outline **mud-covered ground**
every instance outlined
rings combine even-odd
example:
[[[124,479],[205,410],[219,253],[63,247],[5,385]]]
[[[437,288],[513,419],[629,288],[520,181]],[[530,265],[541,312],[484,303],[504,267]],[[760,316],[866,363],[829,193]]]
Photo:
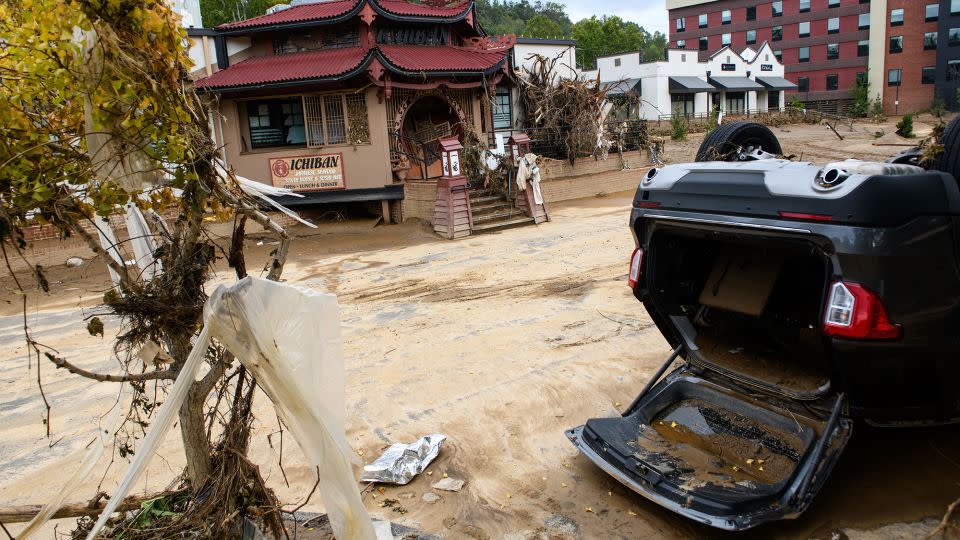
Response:
[[[677,538],[730,536],[681,518],[633,494],[578,454],[562,433],[591,417],[613,415],[629,403],[670,352],[667,345],[626,286],[626,268],[633,241],[626,226],[630,194],[553,205],[553,222],[450,242],[439,240],[418,221],[374,228],[369,221],[322,224],[318,230],[298,228],[285,275],[288,282],[339,294],[347,375],[348,437],[360,462],[372,462],[390,442],[409,442],[428,433],[447,434],[444,450],[428,471],[408,485],[365,494],[370,513],[449,538]],[[954,428],[879,430],[857,424],[850,445],[818,498],[800,519],[759,527],[747,537],[918,538],[934,528],[948,503],[960,496],[960,432]],[[0,504],[41,503],[62,484],[116,393],[116,385],[96,383],[41,365],[45,393],[52,406],[51,437],[46,439],[36,369],[24,356],[19,300],[6,276],[0,285]],[[108,340],[88,336],[81,316],[92,314],[107,279],[103,265],[95,260],[73,269],[61,265],[70,251],[50,249],[42,256],[51,273],[52,293],[28,296],[28,321],[35,337],[82,367],[105,372],[115,370]],[[252,456],[281,498],[295,504],[309,492],[315,478],[289,434],[284,437],[281,472],[280,435],[273,407],[259,395]],[[787,152],[818,160],[843,159],[845,149],[874,149],[870,123],[842,143],[822,125],[775,128]],[[136,491],[147,492],[167,486],[183,464],[176,434],[171,432]],[[107,468],[106,459],[74,500],[90,497],[100,483],[109,491],[127,466],[119,458]],[[441,500],[430,503],[420,498],[443,473],[467,481],[462,492],[438,492]],[[248,268],[266,260],[272,239],[254,235],[249,243]],[[687,142],[667,144],[667,160],[677,163],[697,147],[699,136]],[[379,506],[384,498],[397,499],[405,514]],[[322,501],[315,495],[304,511],[322,511]],[[903,149],[893,146],[876,149],[873,159]],[[117,331],[116,323],[107,319],[107,335]],[[924,384],[920,374],[904,384]],[[66,520],[57,524],[61,533],[72,525]],[[222,270],[216,280],[229,280],[230,273]]]

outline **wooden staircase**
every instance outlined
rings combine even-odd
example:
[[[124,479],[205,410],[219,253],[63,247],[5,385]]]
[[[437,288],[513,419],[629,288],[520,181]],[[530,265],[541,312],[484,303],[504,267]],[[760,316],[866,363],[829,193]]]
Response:
[[[489,189],[482,188],[480,189],[471,189],[469,194],[473,220],[473,226],[472,233],[476,234],[497,231],[535,223],[534,219],[528,216],[520,209],[515,206],[512,201],[507,200],[503,195]]]

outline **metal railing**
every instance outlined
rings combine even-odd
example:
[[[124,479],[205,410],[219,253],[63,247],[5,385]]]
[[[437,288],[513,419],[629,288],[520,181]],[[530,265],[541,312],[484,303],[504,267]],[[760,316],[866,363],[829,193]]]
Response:
[[[441,159],[441,154],[435,147],[436,143],[423,141],[416,138],[405,136],[397,132],[389,132],[391,153],[406,157],[410,163],[412,169],[415,165],[420,169],[420,179],[429,179],[429,165],[430,165]],[[411,147],[414,149],[419,149],[420,153],[408,151]]]

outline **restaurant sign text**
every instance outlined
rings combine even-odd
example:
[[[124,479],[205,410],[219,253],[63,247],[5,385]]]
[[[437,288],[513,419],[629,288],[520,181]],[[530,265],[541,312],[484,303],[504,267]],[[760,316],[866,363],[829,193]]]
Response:
[[[343,170],[342,153],[335,154],[321,154],[305,156],[295,156],[279,158],[270,158],[269,163],[272,184],[276,187],[286,188],[298,191],[346,189]]]

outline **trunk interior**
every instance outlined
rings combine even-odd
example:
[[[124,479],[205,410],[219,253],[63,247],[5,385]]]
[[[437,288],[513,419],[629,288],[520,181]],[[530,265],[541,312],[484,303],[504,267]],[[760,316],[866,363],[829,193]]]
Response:
[[[692,350],[689,360],[725,375],[794,399],[815,399],[826,394],[830,387],[827,342],[821,334],[821,315],[830,273],[829,261],[811,243],[747,236],[727,237],[702,232],[661,230],[654,235],[649,246],[649,283],[652,298],[660,311],[668,316]]]
[[[830,274],[829,260],[810,243],[741,234],[730,234],[664,227],[652,233],[644,269],[649,296],[645,301],[660,317],[662,331],[678,333],[687,362],[645,390],[620,418],[593,418],[567,435],[586,456],[631,489],[676,512],[720,528],[736,530],[803,512],[822,484],[849,438],[851,423],[841,415],[843,396],[826,396],[830,389],[827,345],[820,332],[820,316]],[[663,366],[672,365],[674,355]]]

